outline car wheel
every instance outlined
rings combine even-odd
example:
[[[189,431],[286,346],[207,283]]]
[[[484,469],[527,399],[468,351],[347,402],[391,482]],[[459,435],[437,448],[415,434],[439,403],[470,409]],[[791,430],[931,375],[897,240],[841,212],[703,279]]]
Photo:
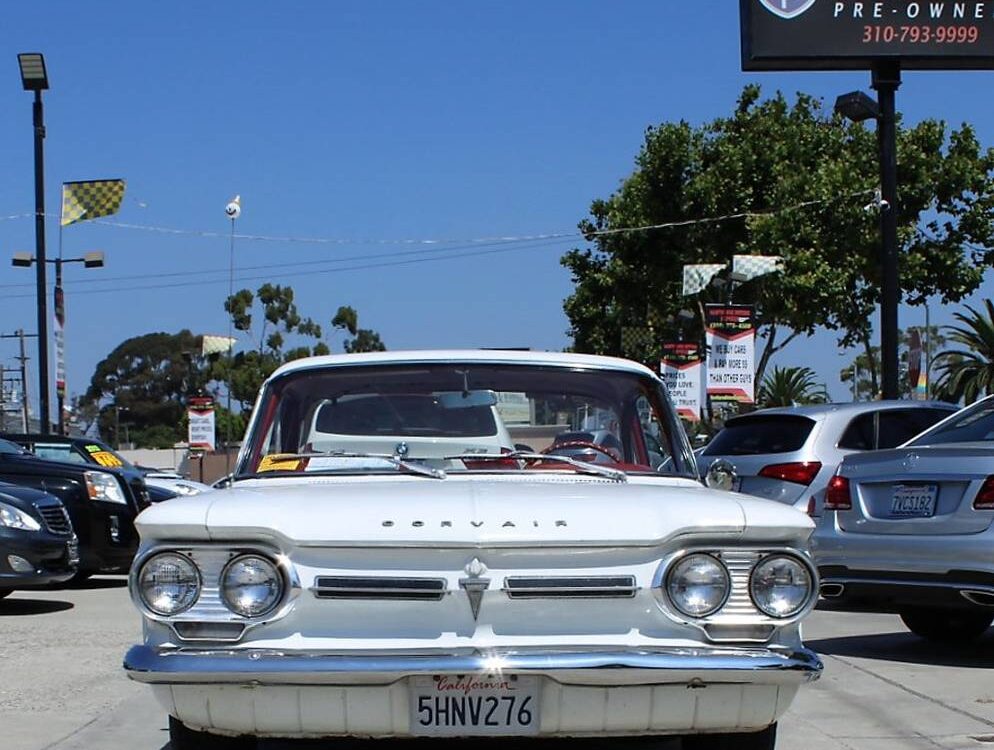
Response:
[[[774,750],[776,743],[776,723],[759,732],[750,732],[689,736],[684,738],[683,745],[684,750]]]
[[[934,642],[953,643],[978,638],[989,628],[994,618],[994,613],[933,609],[907,609],[900,612],[901,619],[908,629],[918,636]]]
[[[170,746],[171,750],[249,750],[255,747],[254,739],[246,736],[232,737],[208,733],[191,729],[173,716],[169,716],[169,726]]]
[[[2,588],[4,589],[0,589],[0,599],[1,599],[11,594],[14,590],[12,589],[6,588]]]

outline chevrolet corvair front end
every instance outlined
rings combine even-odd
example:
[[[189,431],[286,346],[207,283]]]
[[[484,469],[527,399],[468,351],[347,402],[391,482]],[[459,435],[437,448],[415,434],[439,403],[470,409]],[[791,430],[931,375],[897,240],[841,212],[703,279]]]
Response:
[[[792,508],[706,488],[697,481],[690,450],[657,377],[637,364],[600,357],[506,352],[430,352],[317,358],[286,365],[269,379],[256,406],[233,488],[175,500],[146,511],[138,520],[143,543],[131,575],[132,597],[144,617],[145,642],[130,649],[124,664],[130,677],[150,684],[169,715],[173,749],[249,742],[254,737],[565,736],[683,735],[687,747],[773,748],[776,724],[801,684],[818,676],[821,662],[800,643],[799,622],[814,604],[818,583],[806,549],[811,522]],[[576,438],[583,434],[614,436],[611,445]]]

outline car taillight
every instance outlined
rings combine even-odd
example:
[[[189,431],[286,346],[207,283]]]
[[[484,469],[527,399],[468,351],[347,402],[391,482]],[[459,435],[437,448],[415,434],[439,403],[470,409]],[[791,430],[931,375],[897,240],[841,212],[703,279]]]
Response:
[[[851,510],[852,506],[850,491],[850,484],[848,478],[836,475],[832,477],[828,485],[823,509],[827,511],[832,510]]]
[[[973,502],[973,508],[976,510],[994,510],[994,476],[989,476],[981,487]]]
[[[788,463],[769,465],[760,470],[759,476],[806,485],[810,484],[821,469],[822,464],[818,462],[793,462]]]

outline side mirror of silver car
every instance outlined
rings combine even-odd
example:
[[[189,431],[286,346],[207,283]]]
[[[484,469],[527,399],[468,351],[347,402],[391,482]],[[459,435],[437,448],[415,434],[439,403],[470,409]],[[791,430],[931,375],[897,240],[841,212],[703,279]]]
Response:
[[[717,459],[710,464],[705,476],[705,483],[709,488],[721,490],[732,490],[737,477],[735,467],[728,461],[724,459]]]

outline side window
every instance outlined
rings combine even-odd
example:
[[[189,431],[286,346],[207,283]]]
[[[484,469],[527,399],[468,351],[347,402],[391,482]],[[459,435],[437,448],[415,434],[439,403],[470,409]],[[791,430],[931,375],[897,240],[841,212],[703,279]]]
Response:
[[[838,444],[839,448],[854,450],[873,450],[876,442],[875,437],[874,412],[867,412],[859,415],[852,420],[846,428]]]
[[[662,426],[657,419],[649,401],[645,396],[640,396],[636,403],[636,407],[643,440],[647,454],[648,463],[654,469],[659,469],[670,457],[669,452],[663,445],[667,442]]]
[[[946,415],[942,410],[922,409],[897,409],[882,411],[879,415],[879,448],[893,448],[906,442]]]

